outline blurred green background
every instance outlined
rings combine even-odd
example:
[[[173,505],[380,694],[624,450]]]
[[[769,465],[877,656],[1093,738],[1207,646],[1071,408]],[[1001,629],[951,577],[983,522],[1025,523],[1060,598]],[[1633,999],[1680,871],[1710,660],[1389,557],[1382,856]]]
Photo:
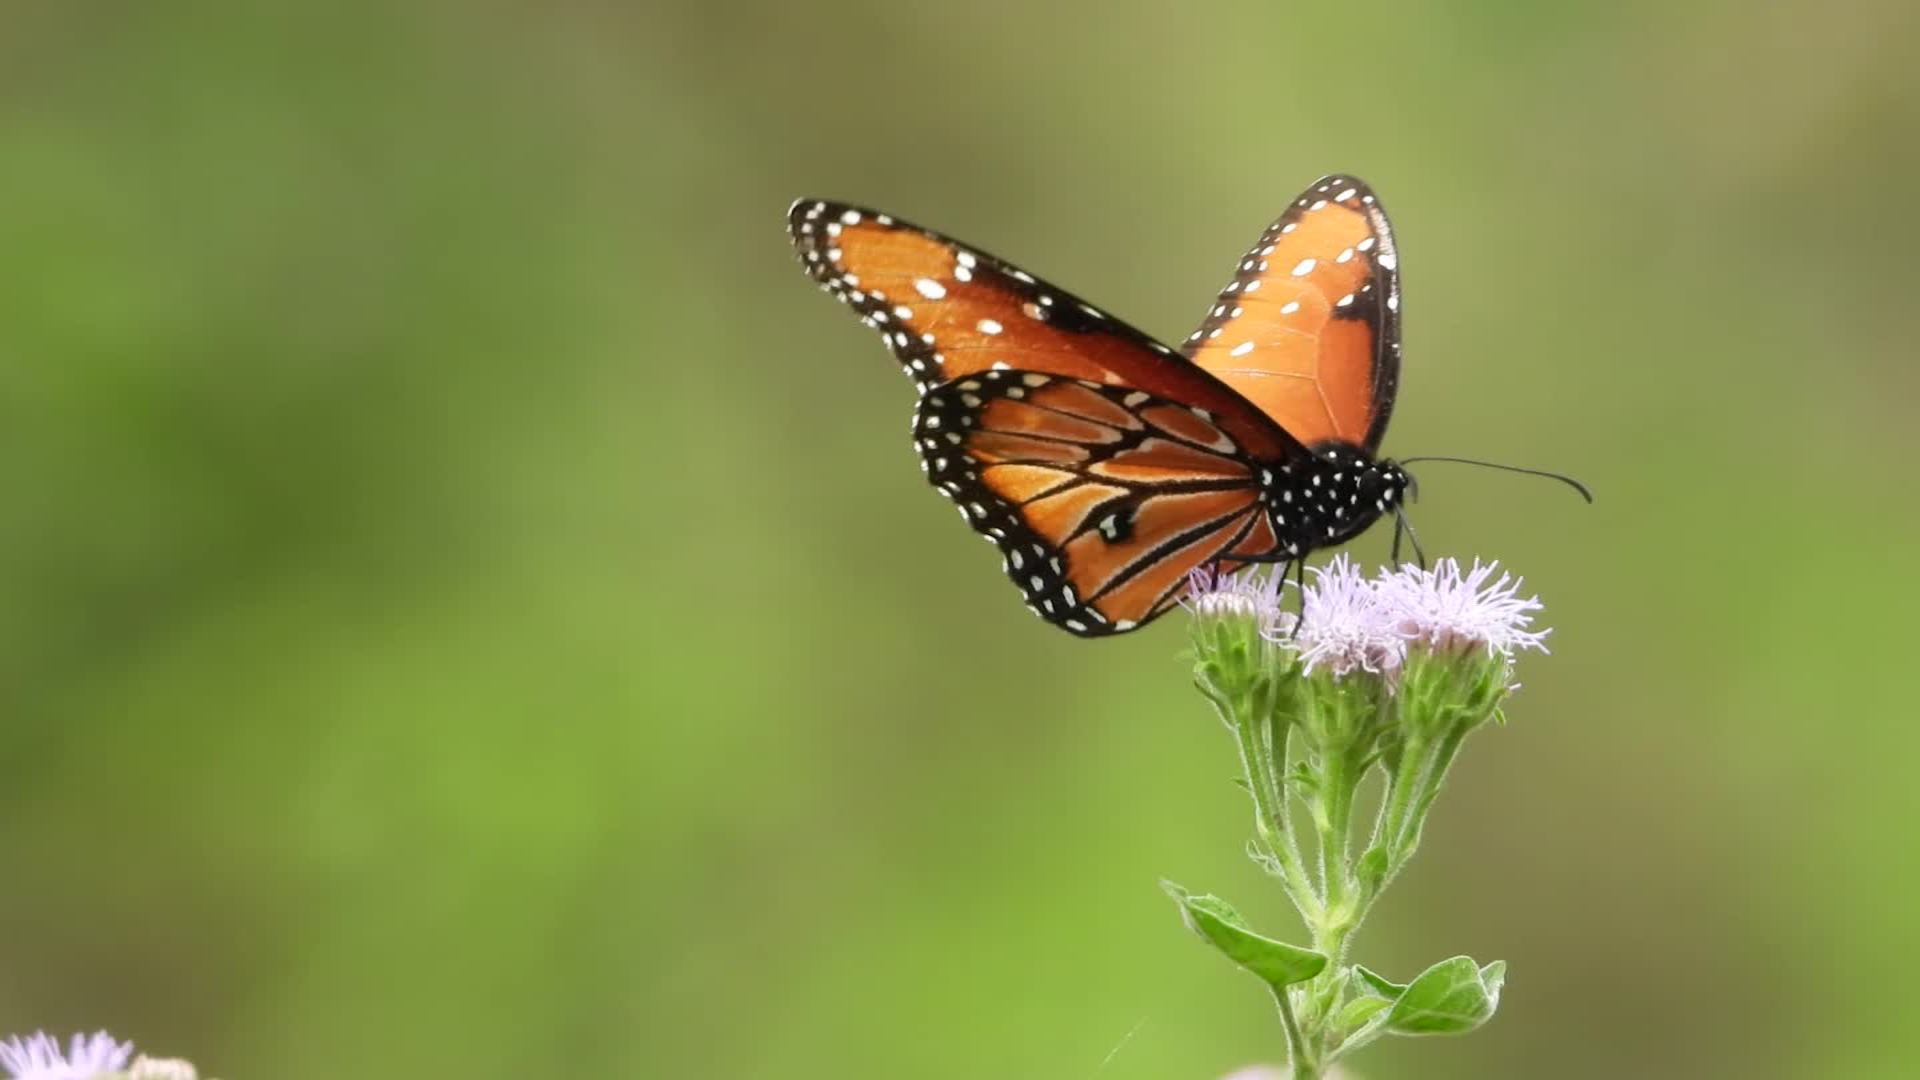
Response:
[[[1907,968],[1916,951],[1915,726],[1903,670],[1914,633],[1914,418],[1920,9],[1908,3],[1229,5],[411,3],[0,5],[0,867],[0,1031],[102,1027],[230,1077],[1198,1078],[1282,1053],[1265,997],[1181,930],[1157,876],[1228,894],[1267,926],[1286,926],[1280,894],[1240,857],[1247,817],[1226,738],[1187,685],[1178,620],[1110,643],[1075,642],[1023,612],[988,551],[924,487],[905,438],[912,391],[875,340],[799,275],[781,228],[788,200],[813,193],[875,204],[1011,257],[1171,341],[1193,324],[1245,245],[1309,179],[1336,169],[1368,177],[1396,216],[1407,291],[1407,368],[1390,453],[1458,453],[1570,470],[1600,492],[1592,509],[1537,481],[1430,465],[1418,518],[1429,551],[1503,557],[1547,599],[1555,655],[1527,661],[1512,726],[1474,739],[1417,861],[1359,939],[1363,961],[1401,976],[1457,951],[1512,965],[1501,1017],[1471,1039],[1384,1044],[1356,1060],[1365,1077],[1910,1077],[1920,1068]]]

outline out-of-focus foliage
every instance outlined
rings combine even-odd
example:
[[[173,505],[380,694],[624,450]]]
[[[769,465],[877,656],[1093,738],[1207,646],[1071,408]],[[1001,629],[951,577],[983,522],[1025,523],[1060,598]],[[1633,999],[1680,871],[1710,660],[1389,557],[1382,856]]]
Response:
[[[107,1029],[231,1077],[1208,1077],[1282,1052],[1270,1014],[1169,918],[1160,874],[1256,898],[1230,747],[1188,686],[1175,627],[1089,645],[1042,626],[916,471],[904,435],[911,390],[874,340],[796,272],[780,227],[788,199],[813,192],[877,204],[1012,257],[1168,339],[1186,333],[1247,242],[1308,179],[1338,168],[1368,177],[1396,216],[1407,292],[1407,372],[1389,451],[1467,454],[1574,471],[1601,494],[1592,509],[1544,484],[1437,464],[1422,471],[1421,535],[1431,552],[1502,557],[1547,598],[1555,655],[1530,664],[1510,725],[1467,755],[1412,871],[1368,925],[1368,964],[1404,979],[1444,947],[1510,961],[1503,1012],[1472,1040],[1381,1045],[1361,1063],[1369,1077],[1911,1076],[1920,1038],[1898,1007],[1915,950],[1911,694],[1897,692],[1913,637],[1914,318],[1920,14],[1910,3],[1297,5],[374,3],[229,3],[11,4],[0,19],[0,794],[0,1031]]]

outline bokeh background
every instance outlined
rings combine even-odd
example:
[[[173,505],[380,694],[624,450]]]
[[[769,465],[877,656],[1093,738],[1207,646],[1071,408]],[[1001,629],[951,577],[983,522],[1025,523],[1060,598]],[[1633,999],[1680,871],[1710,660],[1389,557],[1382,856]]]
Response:
[[[1397,975],[1460,951],[1512,965],[1501,1016],[1469,1039],[1381,1044],[1356,1061],[1365,1077],[1908,1077],[1920,1069],[1910,976],[1916,909],[1913,498],[1920,9],[1909,3],[1152,3],[227,3],[0,5],[0,1031],[104,1027],[228,1077],[1208,1078],[1282,1052],[1265,996],[1181,931],[1158,876],[1229,895],[1265,926],[1287,927],[1284,903],[1239,852],[1247,824],[1226,738],[1188,687],[1178,621],[1104,644],[1073,641],[1023,612],[987,550],[924,487],[905,439],[912,392],[876,341],[797,273],[781,228],[788,200],[814,193],[876,204],[1005,254],[1169,340],[1186,333],[1250,239],[1313,177],[1337,169],[1367,176],[1396,215],[1407,293],[1407,372],[1389,452],[1467,454],[1573,471],[1599,490],[1594,508],[1520,477],[1429,465],[1418,520],[1430,551],[1505,558],[1547,599],[1555,655],[1527,661],[1511,727],[1475,737],[1416,862],[1360,937],[1361,959]]]

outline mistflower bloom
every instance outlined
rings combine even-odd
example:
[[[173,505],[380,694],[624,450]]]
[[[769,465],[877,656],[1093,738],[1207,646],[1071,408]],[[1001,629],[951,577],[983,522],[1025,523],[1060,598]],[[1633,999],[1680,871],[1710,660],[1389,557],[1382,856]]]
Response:
[[[1407,564],[1396,571],[1381,571],[1376,581],[1379,604],[1393,632],[1406,641],[1422,643],[1437,653],[1460,653],[1484,647],[1488,656],[1512,657],[1517,650],[1547,651],[1544,640],[1550,630],[1532,630],[1533,614],[1543,609],[1537,596],[1520,596],[1523,580],[1499,570],[1497,561],[1482,565],[1477,559],[1470,570],[1463,573],[1456,559],[1441,559],[1431,571]]]
[[[133,1061],[128,1073],[128,1080],[198,1080],[197,1069],[186,1060],[153,1058],[143,1055]]]
[[[0,1042],[0,1068],[5,1068],[12,1080],[89,1080],[102,1074],[118,1072],[126,1066],[133,1049],[132,1044],[119,1042],[102,1030],[91,1035],[74,1034],[64,1054],[58,1041],[41,1031],[24,1038],[11,1038]]]
[[[1270,634],[1288,617],[1283,615],[1281,601],[1282,575],[1275,573],[1262,574],[1253,569],[1239,574],[1214,571],[1202,566],[1189,573],[1189,588],[1181,603],[1193,616],[1209,618],[1242,618],[1251,620],[1263,634]]]
[[[1277,623],[1269,638],[1296,651],[1308,674],[1323,668],[1339,678],[1357,671],[1389,676],[1401,665],[1406,645],[1381,601],[1379,583],[1366,579],[1345,554],[1335,556],[1326,567],[1310,568],[1316,580],[1303,588],[1302,615],[1296,632],[1290,624],[1283,631]]]

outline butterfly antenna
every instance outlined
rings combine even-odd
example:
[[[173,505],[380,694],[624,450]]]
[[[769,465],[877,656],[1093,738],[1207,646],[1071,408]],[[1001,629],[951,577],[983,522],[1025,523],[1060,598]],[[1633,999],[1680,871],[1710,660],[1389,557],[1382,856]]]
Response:
[[[1594,497],[1590,489],[1584,484],[1570,476],[1550,471],[1508,465],[1480,460],[1446,456],[1420,456],[1400,460],[1402,465],[1423,462],[1444,462],[1459,463],[1551,479],[1566,484],[1577,492],[1590,504],[1594,502]]]
[[[1424,551],[1417,538],[1417,534],[1406,514],[1403,506],[1396,506],[1395,510],[1396,518],[1395,531],[1391,557],[1395,565],[1400,565],[1400,543],[1403,532],[1414,551],[1417,562],[1424,571],[1427,567],[1427,561]]]

